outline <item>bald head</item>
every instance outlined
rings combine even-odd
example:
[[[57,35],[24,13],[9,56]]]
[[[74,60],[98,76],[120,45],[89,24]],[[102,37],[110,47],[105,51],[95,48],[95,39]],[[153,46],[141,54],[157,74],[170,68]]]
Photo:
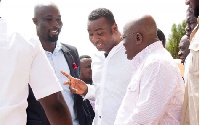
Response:
[[[123,33],[124,45],[127,51],[127,58],[130,59],[131,59],[141,51],[149,45],[157,41],[158,41],[157,32],[157,28],[156,23],[152,16],[148,15],[146,15],[142,17],[132,21],[126,24],[124,28]]]
[[[156,36],[157,28],[156,23],[153,18],[149,15],[146,15],[136,21],[136,25],[138,29],[138,31],[142,33],[143,34],[145,34],[143,35],[149,37],[153,35],[154,37]]]
[[[142,17],[132,21],[125,26],[128,29],[125,29],[130,31],[128,32],[136,32],[141,33],[143,37],[143,41],[148,41],[153,40],[154,43],[156,39],[157,42],[157,26],[155,21],[152,16],[148,15],[146,15]]]
[[[32,19],[36,27],[37,33],[38,36],[42,44],[44,49],[49,51],[52,52],[56,46],[56,42],[58,39],[59,34],[60,34],[63,23],[62,24],[61,16],[60,12],[58,8],[54,3],[50,2],[46,3],[42,3],[38,4],[34,7],[34,18]]]
[[[44,2],[42,3],[37,3],[39,4],[35,5],[34,10],[34,17],[37,18],[38,18],[38,16],[42,15],[42,12],[47,8],[53,8],[59,10],[56,4],[55,4],[51,2]]]

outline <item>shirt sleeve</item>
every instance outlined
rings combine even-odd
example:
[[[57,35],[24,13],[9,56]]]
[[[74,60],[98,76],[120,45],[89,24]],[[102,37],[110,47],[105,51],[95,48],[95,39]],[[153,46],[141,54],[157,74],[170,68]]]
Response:
[[[155,123],[156,120],[162,118],[169,102],[175,91],[175,89],[177,85],[177,81],[178,77],[176,77],[177,73],[173,66],[168,66],[171,64],[162,64],[159,62],[155,62],[151,63],[143,69],[141,79],[139,86],[140,91],[139,92],[139,96],[136,105],[136,107],[131,115],[125,123],[127,125],[139,125],[144,124],[146,125],[157,124],[157,122]]]
[[[31,67],[29,79],[29,83],[37,100],[44,97],[62,90],[62,88],[56,76],[54,71],[49,62],[42,47],[40,42],[38,41],[36,42],[34,41],[36,45],[34,46],[35,54],[33,57],[33,59]]]
[[[88,85],[87,83],[88,89],[88,93],[85,95],[84,100],[87,99],[94,101],[95,101],[95,86],[93,85]]]

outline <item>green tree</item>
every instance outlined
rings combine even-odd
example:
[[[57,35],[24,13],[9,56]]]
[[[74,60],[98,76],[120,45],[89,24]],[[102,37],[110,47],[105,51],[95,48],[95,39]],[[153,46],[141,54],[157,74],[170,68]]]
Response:
[[[170,53],[174,59],[175,59],[179,58],[178,54],[179,48],[179,44],[182,37],[182,36],[186,34],[185,27],[186,29],[186,23],[184,19],[181,24],[175,25],[177,24],[173,24],[171,30],[172,33],[170,35],[167,43],[166,48]]]

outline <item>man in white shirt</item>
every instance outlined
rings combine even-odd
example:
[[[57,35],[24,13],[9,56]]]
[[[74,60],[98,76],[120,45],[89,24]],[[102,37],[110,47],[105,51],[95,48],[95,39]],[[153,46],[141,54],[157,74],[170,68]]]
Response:
[[[92,59],[92,75],[93,85],[87,85],[82,81],[75,79],[68,75],[63,73],[72,80],[67,83],[70,84],[70,88],[72,92],[78,94],[85,95],[85,99],[91,99],[95,100],[95,117],[93,123],[95,125],[113,125],[116,114],[119,107],[125,94],[127,86],[130,81],[133,70],[129,67],[132,67],[131,61],[127,60],[125,54],[125,49],[121,41],[120,34],[116,23],[113,15],[111,11],[105,8],[100,8],[93,10],[90,14],[88,18],[88,28],[89,38],[95,47],[100,51],[104,51],[106,55],[95,55]]]
[[[118,111],[114,125],[179,125],[180,123],[181,111],[183,103],[184,88],[184,84],[179,70],[177,64],[174,62],[172,57],[163,46],[161,41],[158,41],[156,30],[157,30],[156,22],[154,20],[150,15],[147,15],[132,21],[126,24],[123,30],[123,35],[124,45],[126,49],[127,58],[132,61],[133,66],[131,68],[134,72],[130,83],[128,87],[122,103]]]
[[[65,125],[67,124],[72,125],[71,116],[68,108],[64,101],[63,97],[60,91],[62,90],[59,82],[52,68],[51,67],[39,41],[39,40],[26,41],[20,34],[16,33],[9,35],[7,31],[7,25],[5,21],[0,18],[0,85],[1,83],[0,92],[0,125],[26,125],[26,114],[28,91],[28,83],[32,88],[34,93],[37,100],[39,100],[45,111],[52,125]]]

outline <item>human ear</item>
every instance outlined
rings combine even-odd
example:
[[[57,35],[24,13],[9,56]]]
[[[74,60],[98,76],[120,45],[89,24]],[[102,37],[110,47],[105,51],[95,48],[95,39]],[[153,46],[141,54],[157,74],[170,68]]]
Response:
[[[37,18],[32,18],[33,23],[36,25],[37,25]]]
[[[116,23],[114,23],[112,27],[112,31],[113,33],[118,31],[118,27]]]
[[[143,38],[141,33],[136,33],[136,44],[138,45],[142,43]]]

